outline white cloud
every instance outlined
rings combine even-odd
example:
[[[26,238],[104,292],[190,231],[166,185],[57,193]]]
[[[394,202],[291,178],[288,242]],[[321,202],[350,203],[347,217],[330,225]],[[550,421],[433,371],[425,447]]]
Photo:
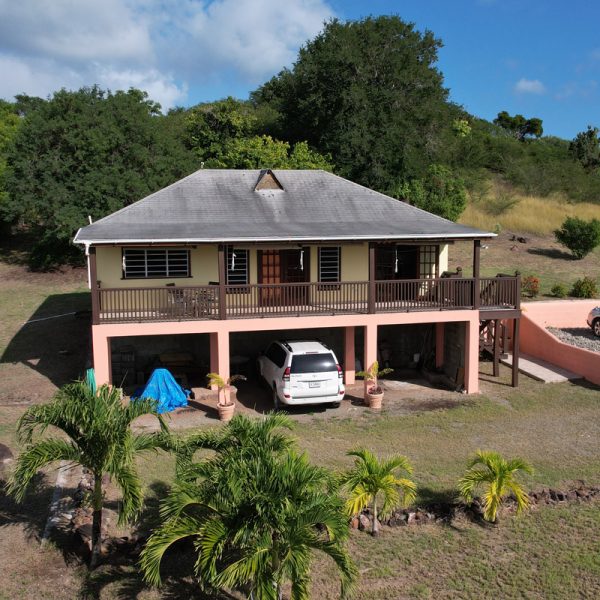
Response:
[[[545,93],[546,89],[543,83],[539,80],[530,80],[525,78],[521,78],[515,85],[514,88],[515,92],[520,93],[537,94],[541,94]]]
[[[126,89],[133,87],[147,91],[151,99],[160,103],[163,108],[170,108],[184,101],[187,95],[187,84],[177,85],[172,78],[166,77],[156,70],[152,69],[145,71],[137,71],[131,70],[117,71],[100,67],[98,70],[98,82],[100,86],[113,90],[122,89]]]
[[[45,96],[63,87],[71,89],[96,83],[114,90],[139,87],[145,90],[166,109],[176,104],[185,104],[188,89],[212,82],[242,81],[255,86],[294,61],[299,46],[320,31],[325,20],[334,15],[326,0],[102,0],[53,0],[49,2],[31,2],[19,0],[0,0],[0,97],[9,98],[18,93]]]
[[[124,0],[53,0],[49,2],[33,2],[9,0],[0,0],[0,43],[2,48],[22,56],[39,56],[63,61],[68,64],[78,64],[101,57],[108,61],[147,61],[153,55],[147,19],[136,14]]]
[[[293,61],[301,44],[321,30],[324,21],[334,14],[321,0],[229,0],[216,0],[204,8],[196,4],[196,12],[184,23],[180,21],[181,31],[188,34],[183,38],[193,60],[208,74],[223,68],[233,68],[253,81],[279,70]]]

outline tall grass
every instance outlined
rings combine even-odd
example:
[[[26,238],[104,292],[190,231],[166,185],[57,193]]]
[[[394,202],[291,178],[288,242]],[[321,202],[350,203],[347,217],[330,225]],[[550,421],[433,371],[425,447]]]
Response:
[[[600,205],[588,203],[570,203],[561,198],[528,196],[515,193],[510,194],[491,194],[478,200],[470,202],[460,219],[461,223],[489,231],[494,231],[498,229],[542,235],[552,233],[555,229],[559,228],[567,216],[578,217],[585,220],[600,219]]]

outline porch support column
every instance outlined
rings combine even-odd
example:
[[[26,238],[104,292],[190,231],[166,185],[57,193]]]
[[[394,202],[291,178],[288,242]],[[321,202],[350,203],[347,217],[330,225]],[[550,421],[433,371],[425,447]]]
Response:
[[[216,332],[209,333],[210,351],[210,373],[219,373],[218,352],[218,333]],[[212,385],[210,386],[213,391],[217,389],[217,385]]]
[[[444,358],[445,360],[444,351],[445,329],[445,324],[439,322],[435,324],[435,365],[437,369],[441,368],[444,364]]]
[[[226,267],[225,263],[226,259],[225,254],[225,246],[221,244],[218,247],[218,263],[219,285],[219,318],[223,320],[227,318],[226,309]]]
[[[479,309],[480,305],[480,256],[481,240],[474,240],[473,253],[473,276],[474,280],[473,301],[473,309]]]
[[[355,326],[348,326],[344,328],[344,378],[346,386],[355,383]]]
[[[95,379],[98,386],[112,383],[111,361],[110,338],[103,334],[99,326],[92,326],[92,341],[93,363]]]
[[[90,247],[88,253],[89,275],[89,280],[91,295],[92,321],[92,325],[96,325],[99,324],[99,297],[97,275],[96,248],[94,247]]]
[[[468,394],[474,394],[479,392],[479,323],[478,318],[466,321],[465,342],[465,370],[464,385],[465,389]]]
[[[368,299],[368,312],[372,314],[376,312],[376,287],[375,280],[376,274],[375,251],[375,247],[374,243],[369,243],[369,276]],[[368,368],[366,364],[364,368]]]
[[[226,380],[230,377],[230,359],[229,336],[229,331],[219,331],[209,333],[210,343],[210,371],[216,373]],[[213,385],[211,389],[217,389]]]
[[[493,351],[493,376],[498,378],[499,374],[500,356],[500,320],[495,318],[494,323],[494,328]]]
[[[364,331],[364,361],[363,370],[368,371],[369,369],[377,359],[377,325],[373,323],[365,326]],[[367,382],[365,378],[364,388],[366,394]]]
[[[512,384],[513,388],[518,386],[519,373],[519,358],[520,350],[519,346],[520,326],[520,318],[513,319],[513,329],[512,352]]]

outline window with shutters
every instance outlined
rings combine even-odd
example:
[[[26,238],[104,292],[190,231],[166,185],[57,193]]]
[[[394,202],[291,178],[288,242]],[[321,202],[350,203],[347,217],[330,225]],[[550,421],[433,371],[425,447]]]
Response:
[[[324,283],[339,283],[341,278],[341,268],[340,261],[341,247],[321,247],[319,250],[319,267],[318,272],[319,282]]]
[[[239,249],[228,246],[226,250],[226,256],[227,278],[226,283],[229,285],[247,285],[249,282],[249,251],[246,249]]]
[[[122,252],[122,263],[123,279],[184,278],[190,277],[190,250],[178,248],[125,248]]]

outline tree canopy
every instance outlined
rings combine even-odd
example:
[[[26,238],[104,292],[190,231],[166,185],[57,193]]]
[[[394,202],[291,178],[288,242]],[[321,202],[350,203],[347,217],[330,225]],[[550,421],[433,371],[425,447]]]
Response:
[[[542,119],[536,118],[532,118],[526,119],[523,115],[519,114],[512,116],[506,111],[501,111],[497,116],[494,123],[508,132],[522,142],[529,137],[540,137],[543,133]]]
[[[321,169],[332,170],[329,156],[324,156],[311,149],[304,140],[293,145],[286,141],[281,141],[263,133],[258,111],[250,103],[237,100],[230,97],[220,101],[199,105],[191,110],[187,118],[188,143],[206,168],[235,168],[246,169],[269,168],[296,169]]]
[[[596,127],[588,126],[586,131],[578,133],[569,145],[569,151],[573,158],[579,162],[588,172],[592,172],[596,170],[600,167],[600,144],[599,129]]]
[[[292,142],[305,140],[320,152],[331,154],[338,173],[353,180],[382,191],[386,191],[399,176],[417,176],[422,174],[435,155],[440,141],[440,131],[451,128],[452,124],[446,117],[449,109],[441,72],[434,66],[441,43],[430,31],[420,32],[397,16],[380,16],[344,23],[336,19],[327,22],[322,32],[304,46],[292,68],[284,70],[253,93],[252,98],[257,106],[266,104],[279,113],[279,136]]]
[[[20,98],[19,102],[26,115],[16,134],[7,158],[6,190],[9,196],[1,205],[4,220],[21,223],[38,238],[32,253],[33,266],[46,267],[81,253],[71,246],[70,242],[77,229],[87,223],[88,215],[96,220],[192,172],[196,166],[195,158],[185,149],[182,138],[177,139],[181,116],[176,113],[160,116],[160,105],[150,100],[145,92],[133,89],[126,92],[105,92],[95,86],[73,92],[61,90],[47,100]]]

